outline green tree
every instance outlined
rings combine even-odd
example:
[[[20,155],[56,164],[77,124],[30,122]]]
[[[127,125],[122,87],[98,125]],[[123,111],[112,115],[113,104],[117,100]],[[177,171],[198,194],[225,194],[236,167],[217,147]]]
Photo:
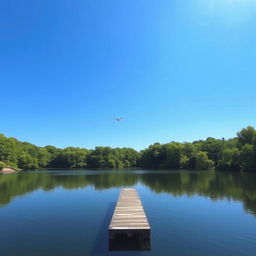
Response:
[[[256,135],[256,131],[253,126],[248,126],[248,127],[243,129],[239,132],[237,134],[238,140],[238,144],[241,148],[242,147],[247,144],[253,144],[253,140]]]
[[[19,155],[18,162],[19,162],[18,166],[23,169],[31,169],[38,168],[38,163],[37,159],[33,157],[29,154],[27,152],[23,152]]]
[[[0,162],[0,170],[7,166],[6,163],[5,163],[1,161]]]
[[[180,159],[180,168],[183,169],[189,169],[189,158],[187,156],[183,155],[182,155]]]
[[[218,169],[221,170],[233,170],[237,171],[240,170],[240,153],[239,149],[235,148],[225,148],[221,154],[221,157],[218,163]]]
[[[256,171],[256,159],[255,150],[254,146],[249,144],[245,144],[242,148],[241,151],[241,166],[243,171]]]
[[[49,162],[50,162],[51,156],[49,152],[48,153],[47,149],[43,148],[38,148],[37,156],[38,162],[38,164],[39,166],[44,168],[44,167],[48,166]]]
[[[166,154],[166,158],[163,164],[162,165],[163,168],[178,169],[180,168],[180,161],[182,153],[182,144],[173,142],[172,143],[166,144],[165,147]]]
[[[89,151],[85,149],[78,148],[72,147],[68,147],[64,149],[57,155],[57,160],[56,158],[55,162],[58,167],[71,168],[85,168],[87,165],[87,156],[89,153]]]
[[[195,142],[195,144],[198,148],[199,151],[207,152],[208,158],[214,162],[216,165],[219,160],[221,153],[225,147],[225,142],[224,140],[216,139],[210,137],[203,141]]]
[[[163,165],[163,162],[166,158],[166,151],[164,147],[164,146],[159,143],[154,143],[156,144],[151,145],[146,149],[142,151],[141,158],[141,163],[142,167],[147,168],[158,168]]]
[[[201,170],[206,170],[213,169],[214,165],[214,162],[208,158],[207,154],[208,153],[204,152],[201,151],[197,153],[196,158],[196,169]]]
[[[237,137],[227,140],[223,139],[215,139],[210,137],[205,140],[196,141],[192,143],[181,143],[173,142],[165,144],[156,143],[139,152],[130,148],[121,148],[97,147],[93,150],[89,150],[81,148],[70,147],[62,149],[49,145],[43,148],[26,142],[21,142],[14,138],[8,138],[0,133],[0,160],[8,165],[23,168],[53,167],[64,168],[122,168],[139,167],[157,169],[163,168],[168,169],[208,169],[214,166],[218,169],[223,170],[239,170],[241,166],[243,171],[254,171],[256,168],[256,131],[253,127],[249,126],[237,133]]]

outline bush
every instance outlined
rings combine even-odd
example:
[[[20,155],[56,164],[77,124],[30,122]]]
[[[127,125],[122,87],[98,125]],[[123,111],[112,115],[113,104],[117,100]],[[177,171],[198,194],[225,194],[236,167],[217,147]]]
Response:
[[[4,168],[5,166],[6,168],[6,164],[4,162],[0,161],[0,170]]]
[[[201,151],[197,153],[196,158],[196,169],[201,170],[206,170],[213,169],[214,167],[214,163],[213,161],[208,159],[208,156],[206,152],[203,152]]]

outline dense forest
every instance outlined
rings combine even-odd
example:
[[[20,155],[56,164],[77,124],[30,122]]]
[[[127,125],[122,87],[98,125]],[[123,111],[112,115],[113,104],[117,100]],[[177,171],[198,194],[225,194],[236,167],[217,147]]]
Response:
[[[249,126],[240,131],[235,138],[229,139],[217,139],[209,137],[205,140],[181,143],[177,142],[172,142],[165,144],[156,143],[139,152],[130,148],[121,148],[97,147],[93,150],[75,147],[69,147],[62,149],[52,146],[38,147],[32,144],[25,142],[21,142],[14,138],[8,138],[0,133],[0,169],[6,166],[18,167],[24,169],[47,168],[125,168],[140,167],[148,169],[179,169],[202,170],[215,169],[219,170],[244,171],[256,171],[256,131],[254,127]]]

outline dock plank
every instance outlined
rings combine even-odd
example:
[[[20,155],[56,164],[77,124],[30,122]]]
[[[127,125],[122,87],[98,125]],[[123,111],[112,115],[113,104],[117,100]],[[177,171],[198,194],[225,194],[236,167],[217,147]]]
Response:
[[[109,231],[114,230],[145,230],[149,231],[150,230],[150,226],[148,222],[148,220],[144,211],[144,209],[136,189],[132,188],[126,188],[122,189],[113,215],[109,227]]]

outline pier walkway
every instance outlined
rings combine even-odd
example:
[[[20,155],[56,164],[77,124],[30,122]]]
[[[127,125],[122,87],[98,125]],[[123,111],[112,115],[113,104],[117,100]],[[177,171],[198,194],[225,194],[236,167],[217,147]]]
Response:
[[[127,237],[131,237],[135,234],[146,238],[150,238],[150,227],[146,216],[140,199],[136,189],[132,188],[125,188],[121,190],[121,191],[111,222],[109,226],[109,237],[110,239],[114,238],[118,234],[126,235]]]

